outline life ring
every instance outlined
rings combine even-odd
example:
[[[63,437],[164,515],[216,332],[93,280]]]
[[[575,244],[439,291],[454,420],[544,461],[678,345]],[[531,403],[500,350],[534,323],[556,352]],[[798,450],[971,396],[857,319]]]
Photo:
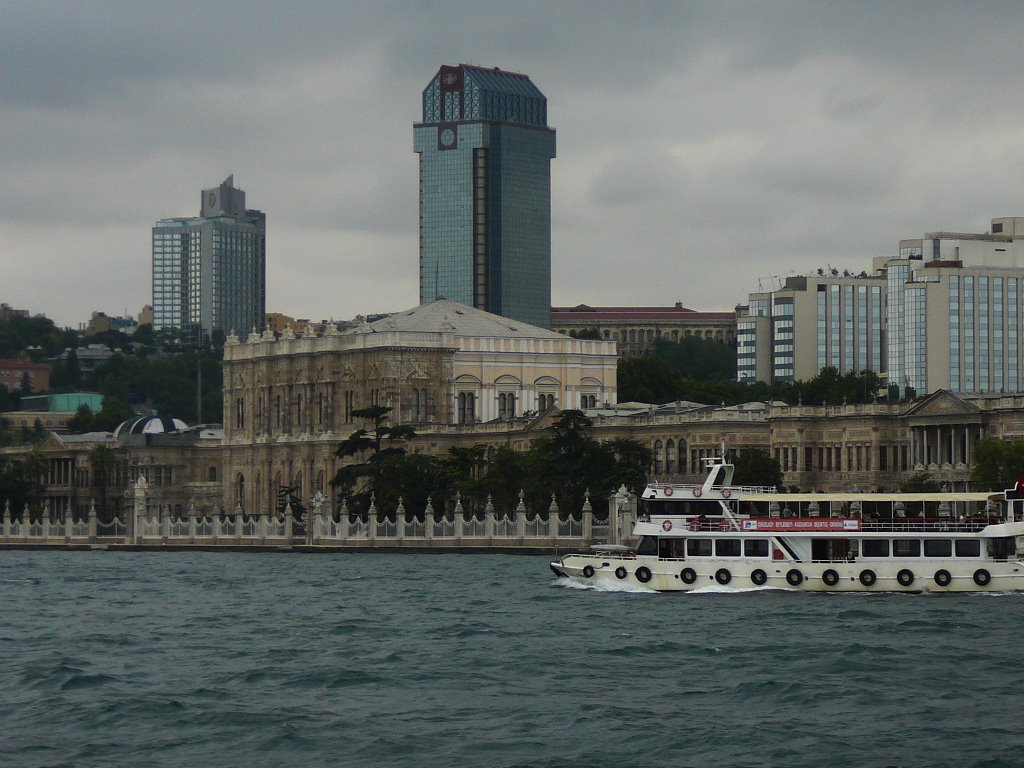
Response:
[[[701,530],[701,525],[699,520],[693,517],[689,522],[688,527],[690,531],[697,531]]]
[[[823,572],[821,579],[828,586],[835,586],[839,580],[839,575],[837,571],[833,569],[828,569]]]
[[[732,493],[731,489],[729,488],[723,488],[721,492],[723,497],[727,499],[731,497]]]
[[[936,584],[943,587],[949,586],[952,579],[950,572],[944,569],[936,571],[933,578]]]
[[[731,572],[725,568],[721,568],[716,571],[714,579],[721,585],[725,585],[729,584],[732,578]]]
[[[797,569],[790,569],[786,575],[786,579],[789,584],[793,586],[798,586],[804,581],[804,577],[801,571]]]
[[[697,575],[694,569],[688,567],[681,570],[679,577],[682,581],[687,584],[692,584],[697,580]]]
[[[615,571],[616,577],[621,580],[626,578],[628,574],[624,566],[619,566]]]
[[[582,570],[582,574],[585,578],[589,578],[593,577],[595,571],[592,565],[587,564]]]
[[[985,569],[979,569],[974,572],[973,577],[974,582],[979,586],[985,586],[989,584],[991,580],[991,574]]]
[[[663,521],[661,526],[662,530],[667,532],[671,530],[673,526],[672,521],[667,519]]]
[[[667,485],[663,487],[663,494],[666,496],[672,496],[674,491],[673,487],[668,485]]]
[[[897,575],[897,581],[902,586],[907,587],[913,584],[915,578],[913,572],[908,569],[901,569]]]
[[[641,566],[635,571],[635,575],[638,581],[642,583],[647,583],[651,580],[652,576],[650,569],[645,566]]]
[[[724,518],[719,521],[719,530],[724,532],[731,530],[731,525],[727,519]]]
[[[866,569],[859,574],[859,580],[862,585],[867,586],[871,586],[875,584],[877,579],[875,572],[869,569]]]
[[[765,584],[767,580],[767,575],[765,571],[761,569],[755,569],[750,576],[751,580],[755,585],[760,586]]]
[[[702,489],[698,487],[693,489],[692,493],[695,498],[700,498],[702,495]]]

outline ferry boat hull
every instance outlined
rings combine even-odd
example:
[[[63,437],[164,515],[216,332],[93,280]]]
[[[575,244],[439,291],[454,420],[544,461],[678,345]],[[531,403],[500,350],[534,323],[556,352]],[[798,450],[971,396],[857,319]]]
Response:
[[[553,572],[580,585],[598,588],[635,587],[661,592],[690,591],[709,588],[794,590],[813,592],[901,592],[905,593],[999,592],[1024,590],[1024,564],[1017,562],[978,562],[970,565],[946,560],[873,562],[869,560],[850,563],[818,563],[766,562],[741,558],[727,563],[719,559],[712,561],[665,561],[655,557],[611,558],[575,553],[550,564]]]

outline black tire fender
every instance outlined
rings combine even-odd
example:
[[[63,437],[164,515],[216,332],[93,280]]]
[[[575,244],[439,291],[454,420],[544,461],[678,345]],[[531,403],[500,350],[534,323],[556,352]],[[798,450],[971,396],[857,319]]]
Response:
[[[750,576],[751,580],[755,585],[760,586],[764,585],[767,580],[767,575],[765,571],[761,569],[755,569]]]
[[[732,579],[731,572],[727,569],[721,568],[716,571],[714,578],[718,584],[725,585],[730,583]]]
[[[828,569],[823,572],[821,579],[828,586],[835,586],[839,581],[839,575],[837,571],[833,569]]]
[[[635,570],[635,576],[639,582],[647,584],[652,578],[652,572],[647,566],[641,566]]]
[[[979,569],[974,572],[973,577],[974,582],[979,586],[987,586],[991,580],[991,575],[989,571],[985,569]]]
[[[586,578],[590,578],[594,576],[594,570],[593,566],[588,564],[582,570],[582,575]]]
[[[804,581],[804,577],[801,571],[797,569],[790,569],[786,575],[786,579],[789,584],[793,586],[798,586]]]
[[[615,571],[616,577],[621,580],[627,577],[628,573],[625,567],[619,566]]]
[[[697,575],[694,569],[688,567],[681,570],[679,577],[686,584],[692,584],[697,580]]]
[[[915,579],[913,572],[908,569],[901,569],[897,574],[897,580],[900,585],[906,587],[912,585]]]
[[[877,580],[877,577],[874,571],[869,569],[866,569],[859,574],[859,580],[862,585],[867,586],[871,586],[875,584]]]
[[[952,580],[950,572],[944,569],[936,571],[933,578],[936,584],[943,587],[949,586]]]

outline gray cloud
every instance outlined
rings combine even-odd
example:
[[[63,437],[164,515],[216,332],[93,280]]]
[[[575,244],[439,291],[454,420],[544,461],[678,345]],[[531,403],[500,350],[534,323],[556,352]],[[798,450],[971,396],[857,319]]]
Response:
[[[757,277],[836,264],[860,271],[902,239],[940,228],[985,231],[991,216],[1021,214],[1017,184],[1024,161],[1019,133],[1024,107],[1016,97],[1024,69],[1018,38],[1024,7],[1000,3],[648,3],[631,5],[522,2],[486,8],[472,3],[325,3],[0,3],[0,299],[77,325],[93,310],[134,312],[149,299],[149,230],[158,218],[196,213],[199,190],[234,172],[251,205],[268,212],[269,309],[301,316],[340,317],[413,305],[417,296],[417,162],[410,139],[422,89],[440,64],[463,61],[527,72],[549,98],[549,119],[558,131],[558,156],[553,164],[553,291],[556,304],[656,304],[679,300],[698,309],[729,309],[757,287]]]

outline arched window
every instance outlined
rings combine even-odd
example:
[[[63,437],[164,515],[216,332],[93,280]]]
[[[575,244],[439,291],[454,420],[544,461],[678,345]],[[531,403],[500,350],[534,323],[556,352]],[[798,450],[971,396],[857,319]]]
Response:
[[[673,473],[676,471],[676,447],[674,442],[671,439],[666,442],[666,472]]]
[[[210,466],[208,470],[208,482],[217,482],[217,470],[216,466]]]
[[[657,440],[654,445],[654,454],[655,474],[664,474],[664,448],[661,440]]]
[[[235,507],[240,506],[244,511],[245,505],[245,500],[244,496],[245,490],[245,480],[243,474],[239,473],[236,478],[235,485]]]

